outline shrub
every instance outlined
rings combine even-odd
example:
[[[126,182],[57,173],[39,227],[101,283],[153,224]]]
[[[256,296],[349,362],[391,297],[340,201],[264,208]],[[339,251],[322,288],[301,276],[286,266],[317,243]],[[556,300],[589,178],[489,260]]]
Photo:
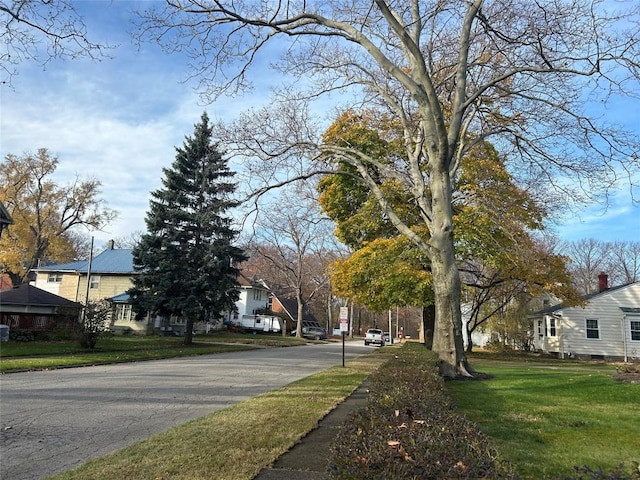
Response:
[[[35,340],[35,337],[32,331],[28,330],[16,329],[10,329],[9,334],[9,340],[17,342],[31,342]]]
[[[105,300],[96,302],[89,302],[84,308],[84,313],[78,317],[74,325],[74,328],[78,342],[84,349],[93,349],[95,346],[100,336],[104,334],[108,329],[108,321],[111,310],[111,305]]]
[[[445,393],[443,381],[439,375],[436,357],[421,346],[405,346],[399,352],[398,356],[388,362],[370,378],[370,392],[367,407],[351,416],[345,423],[331,446],[330,461],[330,474],[333,478],[348,479],[388,479],[441,478],[445,479],[516,478],[508,464],[501,462],[486,436],[472,423],[454,411],[453,404]]]

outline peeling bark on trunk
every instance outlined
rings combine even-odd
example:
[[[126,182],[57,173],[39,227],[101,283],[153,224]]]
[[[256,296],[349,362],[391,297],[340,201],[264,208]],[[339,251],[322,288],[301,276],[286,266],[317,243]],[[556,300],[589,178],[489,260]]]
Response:
[[[467,364],[463,341],[461,307],[460,309],[461,282],[455,261],[451,199],[451,188],[450,177],[447,169],[440,166],[447,163],[439,162],[439,168],[430,174],[431,183],[433,218],[433,226],[431,233],[430,244],[433,248],[431,260],[433,283],[435,298],[435,310],[436,318],[433,343],[433,350],[438,354],[440,361],[440,372],[442,376],[450,378],[460,376],[471,376]]]

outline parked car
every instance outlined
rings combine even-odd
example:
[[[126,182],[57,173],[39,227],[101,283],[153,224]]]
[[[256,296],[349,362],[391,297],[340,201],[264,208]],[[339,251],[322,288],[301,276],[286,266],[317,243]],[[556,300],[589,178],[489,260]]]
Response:
[[[376,344],[382,347],[385,345],[385,339],[382,330],[378,329],[368,329],[365,335],[364,343],[366,347],[371,344]]]
[[[327,333],[324,328],[318,327],[303,327],[302,332],[302,337],[315,340],[327,339],[328,337]]]
[[[390,332],[385,331],[383,334],[385,341],[385,343],[392,344],[393,342],[393,340],[390,334]]]

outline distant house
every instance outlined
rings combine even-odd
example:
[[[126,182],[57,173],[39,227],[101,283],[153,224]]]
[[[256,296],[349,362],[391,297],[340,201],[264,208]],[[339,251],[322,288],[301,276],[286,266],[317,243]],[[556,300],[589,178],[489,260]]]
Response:
[[[80,305],[67,299],[27,284],[23,284],[16,287],[0,290],[0,324],[8,325],[11,330],[47,331],[59,328],[70,328],[74,318],[78,315]]]
[[[255,276],[250,277],[241,270],[238,280],[240,287],[239,297],[235,304],[236,311],[232,312],[227,312],[223,320],[223,324],[232,327],[234,326],[249,331],[272,332],[281,332],[282,324],[282,318],[271,314],[269,305],[270,301],[270,292],[264,281]],[[212,328],[220,327],[220,325],[216,325]]]
[[[297,313],[298,303],[295,297],[283,291],[271,291],[270,298],[270,302],[269,309],[275,313],[282,315],[286,320],[288,330],[295,330],[297,327]],[[306,308],[303,311],[303,327],[311,327],[311,326],[323,328],[312,313]]]
[[[601,273],[599,277],[600,291],[584,297],[585,306],[568,307],[561,304],[540,310],[529,315],[534,323],[535,332],[534,345],[538,350],[556,355],[560,358],[576,358],[618,360],[640,360],[640,282],[609,288],[607,275]]]
[[[111,324],[112,330],[118,332],[122,331],[142,333],[146,333],[149,327],[149,318],[136,319],[126,292],[133,286],[132,277],[137,274],[133,267],[133,257],[131,249],[114,249],[114,242],[110,241],[107,249],[99,254],[89,262],[85,260],[39,267],[33,270],[36,275],[35,286],[41,289],[75,302],[84,303],[86,299],[90,301],[109,300],[113,305]]]

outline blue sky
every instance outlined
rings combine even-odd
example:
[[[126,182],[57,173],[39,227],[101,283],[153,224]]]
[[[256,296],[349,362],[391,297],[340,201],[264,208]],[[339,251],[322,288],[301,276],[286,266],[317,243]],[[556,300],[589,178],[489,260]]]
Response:
[[[223,98],[210,105],[203,104],[195,91],[196,82],[185,82],[188,62],[184,57],[165,55],[157,46],[146,44],[139,50],[134,46],[127,32],[132,28],[129,22],[133,2],[93,0],[89,2],[74,2],[84,14],[92,40],[119,45],[109,53],[113,58],[95,62],[85,59],[51,62],[44,71],[40,66],[22,63],[12,89],[0,86],[0,154],[2,159],[8,152],[19,155],[45,147],[60,158],[55,180],[64,184],[77,176],[94,177],[102,181],[102,193],[110,208],[120,211],[118,218],[102,232],[92,232],[98,246],[115,237],[122,237],[144,229],[144,217],[148,206],[149,192],[161,186],[162,168],[171,165],[175,154],[174,147],[181,145],[185,136],[190,134],[205,109],[212,119],[230,119],[247,108],[260,105],[268,100],[268,89],[279,82],[279,78],[267,70],[254,71],[255,91],[241,97]],[[573,240],[592,237],[603,240],[640,240],[640,207],[633,205],[628,185],[623,185],[606,210],[596,206],[573,213],[556,230],[562,240]],[[606,112],[615,119],[626,118],[630,126],[640,129],[637,112],[634,117],[626,117],[622,103],[617,111]]]

